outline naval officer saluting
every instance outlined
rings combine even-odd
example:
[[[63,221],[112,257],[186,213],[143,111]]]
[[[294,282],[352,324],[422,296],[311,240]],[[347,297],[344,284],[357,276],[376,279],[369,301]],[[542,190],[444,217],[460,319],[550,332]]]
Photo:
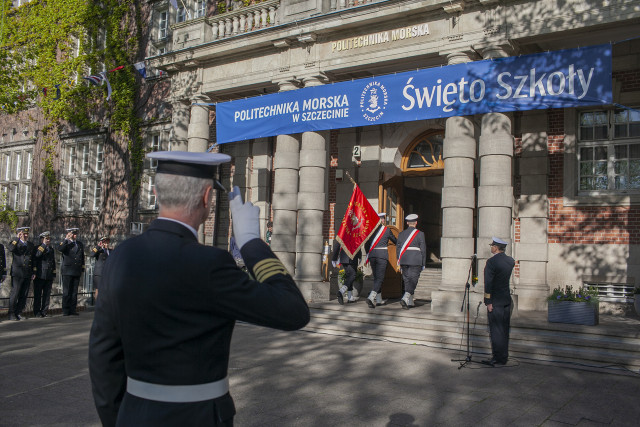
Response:
[[[142,235],[127,240],[114,249],[105,264],[89,344],[89,366],[95,404],[104,426],[232,426],[235,409],[229,390],[227,378],[231,337],[236,320],[283,330],[294,330],[304,327],[309,320],[309,309],[294,280],[260,236],[259,208],[243,202],[238,187],[229,193],[234,235],[250,275],[240,270],[227,250],[198,244],[196,230],[209,216],[215,188],[223,188],[214,178],[217,165],[230,161],[230,156],[216,153],[174,152],[149,152],[148,157],[158,161],[155,191],[160,206],[159,216]]]
[[[84,271],[85,261],[84,246],[82,242],[77,239],[79,228],[66,228],[67,234],[64,241],[60,243],[58,249],[62,254],[61,271],[63,282],[62,310],[63,316],[78,315],[77,308],[77,297],[80,278]]]

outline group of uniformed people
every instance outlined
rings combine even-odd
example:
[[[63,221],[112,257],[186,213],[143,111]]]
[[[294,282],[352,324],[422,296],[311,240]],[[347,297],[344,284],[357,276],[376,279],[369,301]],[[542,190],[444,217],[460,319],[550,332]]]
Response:
[[[9,320],[19,321],[23,319],[23,315],[32,281],[33,281],[33,317],[47,317],[50,306],[50,299],[53,282],[56,276],[56,257],[54,249],[51,243],[51,235],[48,230],[39,235],[39,242],[37,246],[29,240],[30,227],[20,227],[16,229],[17,235],[7,246],[8,251],[12,253],[11,276],[11,287],[8,314]],[[63,287],[62,304],[62,312],[64,316],[78,315],[77,308],[77,294],[81,275],[84,271],[85,261],[84,244],[77,239],[79,228],[68,228],[66,238],[58,245],[58,250],[62,255],[61,270]],[[91,256],[96,258],[93,277],[94,289],[98,287],[102,272],[102,268],[109,254],[109,237],[101,237],[96,247],[92,248]],[[4,282],[6,276],[6,264],[5,247],[0,243],[0,273]]]
[[[406,216],[407,228],[400,233],[397,238],[385,224],[385,213],[379,213],[380,224],[365,245],[366,256],[365,263],[370,263],[373,275],[373,288],[366,300],[369,307],[373,308],[383,303],[381,291],[389,258],[388,250],[389,240],[396,245],[396,259],[398,268],[402,275],[404,293],[400,301],[402,308],[407,309],[415,306],[413,297],[421,272],[425,268],[427,255],[427,247],[424,233],[416,228],[418,215],[412,214]],[[353,285],[361,258],[360,251],[351,259],[338,242],[335,242],[332,258],[332,266],[344,268],[344,284],[338,289],[337,298],[340,304],[357,302],[357,298],[353,294]]]

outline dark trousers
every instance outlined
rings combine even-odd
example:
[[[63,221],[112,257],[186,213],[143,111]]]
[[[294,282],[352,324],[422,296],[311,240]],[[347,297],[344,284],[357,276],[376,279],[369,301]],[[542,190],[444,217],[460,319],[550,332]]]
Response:
[[[402,275],[404,286],[404,291],[412,295],[414,294],[423,266],[403,265],[401,267],[402,271]]]
[[[62,310],[63,314],[67,314],[76,313],[77,299],[78,289],[80,278],[79,276],[75,276],[63,275],[63,287],[62,306]]]
[[[345,271],[345,275],[344,284],[347,288],[348,292],[353,290],[353,284],[355,280],[356,276],[356,270],[354,265],[350,264],[342,264],[342,268],[343,267]]]
[[[380,293],[381,289],[384,279],[388,262],[388,260],[383,258],[368,258],[371,265],[373,276],[373,286],[372,290],[377,293]]]
[[[506,363],[508,359],[508,347],[510,327],[511,308],[512,306],[510,301],[505,303],[494,303],[492,312],[488,312],[488,318],[493,357],[500,363]]]
[[[94,274],[93,281],[93,288],[94,290],[98,289],[101,280],[101,276],[95,276]]]
[[[43,315],[47,313],[50,303],[50,298],[53,279],[49,280],[37,278],[34,281],[34,294],[33,311],[35,316],[39,313],[43,314]]]
[[[31,280],[28,274],[25,278],[17,277],[12,276],[11,281],[12,288],[10,293],[9,310],[8,312],[9,316],[13,315],[17,315],[21,314],[25,307]]]

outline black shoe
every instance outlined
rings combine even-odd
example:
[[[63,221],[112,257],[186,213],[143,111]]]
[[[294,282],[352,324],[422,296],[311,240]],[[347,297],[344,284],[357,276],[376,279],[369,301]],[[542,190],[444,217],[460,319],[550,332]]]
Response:
[[[15,320],[18,321],[23,320],[22,316],[18,314],[15,315]]]
[[[375,308],[377,306],[368,298],[366,298],[366,301],[369,307],[371,308]]]
[[[406,303],[404,299],[401,299],[400,302],[403,309],[409,309],[409,307]]]
[[[342,293],[343,292],[338,291],[337,296],[337,297],[339,304],[344,305],[344,297]]]
[[[488,365],[492,367],[496,367],[495,366],[497,362],[495,358],[491,358],[491,359],[482,360],[481,363]]]
[[[40,313],[40,317],[43,318],[49,317],[48,314],[44,313]]]

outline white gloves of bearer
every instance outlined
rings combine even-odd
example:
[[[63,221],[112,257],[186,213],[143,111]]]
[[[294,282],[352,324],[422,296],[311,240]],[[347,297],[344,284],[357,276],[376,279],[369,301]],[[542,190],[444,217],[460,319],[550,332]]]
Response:
[[[260,208],[249,202],[244,203],[238,187],[234,186],[232,190],[228,194],[230,202],[229,203],[231,214],[233,221],[233,230],[236,242],[240,249],[249,241],[260,237],[260,226],[259,222]]]
[[[332,261],[332,265],[335,269],[338,265],[338,262],[336,261]]]

